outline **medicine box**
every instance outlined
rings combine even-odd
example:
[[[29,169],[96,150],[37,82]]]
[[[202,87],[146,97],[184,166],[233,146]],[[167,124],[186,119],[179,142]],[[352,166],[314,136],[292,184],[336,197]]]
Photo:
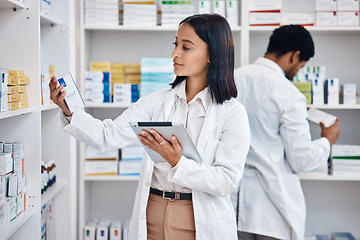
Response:
[[[282,16],[281,25],[286,25],[295,24],[305,26],[313,26],[315,21],[315,17],[313,13],[282,13]]]
[[[340,91],[339,84],[339,79],[337,78],[330,78],[332,79],[327,79],[328,89],[328,104],[331,105],[335,105],[339,104],[339,89]]]
[[[250,26],[276,26],[280,25],[281,21],[281,13],[275,12],[260,12],[262,13],[256,12],[251,12],[249,15],[249,22]]]
[[[342,103],[345,104],[356,104],[356,85],[354,84],[343,84],[345,85],[341,85],[341,91]]]
[[[359,11],[359,0],[337,0],[338,5],[337,6],[337,10],[340,11]]]
[[[337,9],[337,1],[335,0],[316,0],[315,5],[315,11],[336,11]]]
[[[238,0],[230,0],[226,1],[226,18],[229,23],[231,26],[235,26],[239,25],[239,21],[238,6]]]
[[[13,159],[11,151],[10,153],[0,153],[0,175],[6,175],[12,172],[13,170]]]
[[[81,96],[74,80],[71,74],[70,73],[58,79],[58,86],[61,85],[63,86],[65,91],[66,91],[65,100],[69,108],[72,113],[80,109],[85,107],[85,104]]]
[[[109,240],[121,240],[122,238],[122,223],[119,221],[115,221],[111,222],[111,224],[109,234]]]
[[[213,3],[213,12],[220,15],[225,17],[225,1],[223,0],[214,0]]]
[[[282,1],[280,0],[273,0],[269,1],[259,0],[252,0],[248,2],[249,13],[250,12],[280,12],[281,10]]]
[[[340,26],[359,26],[359,11],[347,11],[345,12],[337,12],[338,20],[337,19],[339,27]]]
[[[312,104],[324,104],[324,80],[320,78],[316,78],[312,80]]]
[[[211,13],[211,8],[210,1],[198,1],[198,13],[202,14],[205,13]]]
[[[316,21],[315,21],[317,26],[336,26],[337,24],[337,13],[335,12],[317,12],[316,15]]]
[[[84,240],[95,240],[96,238],[96,224],[92,223],[87,223],[84,227]]]

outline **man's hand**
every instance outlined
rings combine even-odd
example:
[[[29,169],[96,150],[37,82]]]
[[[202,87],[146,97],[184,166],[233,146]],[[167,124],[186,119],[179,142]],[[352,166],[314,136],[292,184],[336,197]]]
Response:
[[[320,122],[321,130],[321,137],[325,137],[326,138],[329,140],[331,146],[336,143],[336,142],[339,138],[340,134],[339,123],[340,122],[338,118],[337,118],[335,123],[331,126],[327,128],[322,122]]]

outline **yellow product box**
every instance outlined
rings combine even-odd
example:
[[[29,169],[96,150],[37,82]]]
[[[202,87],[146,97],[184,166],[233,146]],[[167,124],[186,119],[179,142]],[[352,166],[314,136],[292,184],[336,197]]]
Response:
[[[140,74],[141,72],[141,64],[139,63],[133,63],[129,64],[126,64],[125,67],[125,74]]]
[[[157,3],[154,1],[148,1],[144,0],[146,1],[124,1],[123,4],[138,4],[153,5]]]
[[[26,88],[25,85],[20,85],[18,86],[8,86],[8,94],[13,94],[26,92]]]
[[[9,75],[8,81],[8,85],[12,85],[13,86],[29,84],[30,82],[29,78],[28,76],[16,77],[10,77]]]
[[[9,77],[21,77],[25,76],[24,70],[7,70],[7,72],[9,75]]]
[[[310,81],[306,82],[293,82],[294,85],[298,88],[300,92],[311,92],[312,90],[312,82]]]
[[[140,84],[141,80],[141,75],[135,74],[133,75],[126,75],[126,83],[136,84]]]
[[[25,100],[27,99],[27,93],[25,92],[23,93],[9,94],[8,97],[8,102],[15,102]]]
[[[13,102],[9,102],[8,105],[8,109],[10,110],[14,110],[18,109],[27,108],[28,106],[28,100],[22,100],[24,101]]]
[[[114,73],[112,72],[123,73],[124,75],[125,71],[125,64],[123,63],[111,63],[111,72]]]
[[[114,83],[125,83],[126,81],[125,75],[115,75],[115,77],[112,73],[111,78],[111,82]]]
[[[110,72],[111,68],[111,63],[109,62],[96,62],[94,61],[90,63],[90,71],[95,71]]]
[[[55,67],[53,65],[49,65],[49,74],[50,78],[55,75]]]

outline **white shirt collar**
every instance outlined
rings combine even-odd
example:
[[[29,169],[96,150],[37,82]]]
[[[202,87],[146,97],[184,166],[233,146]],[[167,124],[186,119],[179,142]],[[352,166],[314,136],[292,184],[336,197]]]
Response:
[[[208,87],[206,87],[206,88],[198,93],[188,104],[190,104],[198,99],[200,99],[200,100],[205,111],[206,112],[209,107],[210,104],[212,99]],[[176,91],[176,94],[177,96],[185,101],[185,103],[187,102],[186,91],[186,80],[182,81]]]

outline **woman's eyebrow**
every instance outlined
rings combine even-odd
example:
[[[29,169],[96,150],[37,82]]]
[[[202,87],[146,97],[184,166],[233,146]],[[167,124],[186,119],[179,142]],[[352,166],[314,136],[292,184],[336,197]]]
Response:
[[[192,41],[185,39],[181,41],[183,42],[187,42],[192,44],[195,45]]]

